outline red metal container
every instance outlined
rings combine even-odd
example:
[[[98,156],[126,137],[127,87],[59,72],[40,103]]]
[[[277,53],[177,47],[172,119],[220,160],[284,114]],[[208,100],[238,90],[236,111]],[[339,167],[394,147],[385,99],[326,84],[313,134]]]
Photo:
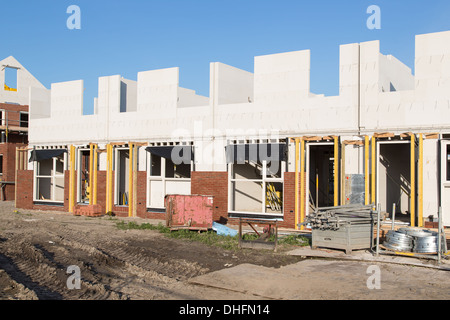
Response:
[[[212,228],[213,220],[213,196],[195,195],[166,195],[165,199],[166,215],[166,226],[174,229],[208,230],[208,229]]]

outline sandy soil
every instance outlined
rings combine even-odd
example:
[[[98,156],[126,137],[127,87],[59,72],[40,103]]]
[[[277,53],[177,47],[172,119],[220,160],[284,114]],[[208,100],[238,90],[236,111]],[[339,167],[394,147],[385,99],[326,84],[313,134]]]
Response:
[[[399,265],[379,264],[384,280],[382,290],[369,290],[366,285],[368,264],[362,262],[317,260],[305,259],[287,254],[282,250],[277,253],[265,250],[254,250],[250,249],[231,251],[184,240],[168,238],[156,231],[148,230],[120,230],[115,226],[119,219],[106,217],[91,218],[62,213],[53,213],[15,209],[12,202],[0,202],[0,300],[145,300],[196,300],[325,299],[385,299],[389,297],[420,299],[450,299],[450,273],[446,271]],[[81,289],[69,289],[67,268],[72,265],[78,266],[81,274]]]

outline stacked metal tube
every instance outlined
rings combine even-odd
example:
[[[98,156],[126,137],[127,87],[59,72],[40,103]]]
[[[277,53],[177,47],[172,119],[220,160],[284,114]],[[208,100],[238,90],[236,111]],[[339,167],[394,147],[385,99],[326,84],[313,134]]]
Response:
[[[306,217],[305,221],[301,225],[309,225],[312,229],[331,230],[338,230],[342,225],[349,224],[370,223],[374,223],[373,210],[373,206],[369,205],[368,206],[360,205],[347,205],[344,206],[316,208],[313,213]]]

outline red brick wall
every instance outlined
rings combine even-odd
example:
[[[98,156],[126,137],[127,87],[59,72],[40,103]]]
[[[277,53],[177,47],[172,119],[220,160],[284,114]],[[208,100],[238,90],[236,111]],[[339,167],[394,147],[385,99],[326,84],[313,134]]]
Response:
[[[64,202],[64,206],[41,204],[35,204],[33,200],[33,170],[18,170],[17,173],[17,191],[16,208],[29,209],[34,210],[57,211],[68,211],[69,181],[69,171],[65,171],[65,179]]]
[[[20,112],[28,112],[30,108],[26,105],[18,105],[14,104],[0,103],[0,109],[1,109],[6,111],[5,120],[6,123],[6,116],[8,119],[8,126],[17,127],[21,126],[20,125],[20,121],[19,123],[20,117]],[[12,112],[7,112],[7,111],[11,111]]]
[[[291,228],[295,228],[295,172],[285,172],[284,175],[284,221],[278,225],[282,227]],[[300,188],[300,172],[299,175],[299,185],[298,189],[299,195],[299,215],[300,213],[300,209],[303,202],[304,204],[304,196],[302,196]],[[306,183],[306,173],[304,178]],[[305,195],[305,193],[302,194]]]
[[[222,223],[226,223],[228,220],[228,173],[226,172],[192,172],[191,177],[191,194],[206,195],[214,196],[213,220]]]
[[[0,177],[2,181],[11,182],[15,182],[15,169],[16,151],[16,147],[22,147],[26,146],[25,144],[1,143],[0,146],[0,153],[3,157],[3,165],[2,170],[3,174]],[[15,200],[15,184],[6,184],[3,190],[3,200]]]
[[[16,151],[16,147],[25,147],[28,142],[27,134],[23,135],[19,135],[16,131],[8,131],[8,143],[0,143],[0,154],[3,155],[3,175],[0,177],[2,181],[15,182],[15,169]],[[5,119],[8,118],[8,126],[19,127],[20,111],[28,112],[29,108],[25,105],[20,105],[0,103],[0,109],[7,111],[12,111],[4,115]],[[4,200],[15,200],[15,184],[7,184],[1,191]],[[4,124],[6,125],[6,119]]]
[[[18,170],[17,173],[17,192],[16,207],[26,209],[33,209],[33,171],[29,170]]]
[[[191,194],[209,195],[214,197],[213,220],[222,223],[232,222],[228,220],[228,176],[227,172],[192,172],[191,179]],[[59,206],[37,205],[33,203],[33,171],[18,171],[17,200],[17,208],[48,210],[68,211],[69,187],[69,171],[65,171],[65,196],[64,207]],[[289,228],[295,228],[295,173],[287,171],[284,175],[284,221],[279,224],[279,226]],[[139,171],[137,175],[137,216],[141,218],[154,219],[165,219],[165,213],[147,212],[146,203],[146,189],[147,179],[146,172]],[[102,207],[103,213],[106,207],[106,171],[98,171],[98,202]],[[113,206],[113,213],[121,217],[128,217],[128,206]],[[300,181],[299,184],[299,204],[301,207],[304,197],[300,195]]]

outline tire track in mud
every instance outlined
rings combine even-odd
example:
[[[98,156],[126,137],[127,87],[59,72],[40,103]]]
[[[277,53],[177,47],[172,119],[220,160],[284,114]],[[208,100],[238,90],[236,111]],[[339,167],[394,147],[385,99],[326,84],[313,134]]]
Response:
[[[116,239],[112,238],[107,239],[103,238],[99,239],[95,239],[95,243],[87,237],[80,237],[79,233],[73,230],[66,228],[63,234],[55,234],[57,241],[67,246],[77,249],[85,251],[100,261],[102,260],[106,264],[121,265],[137,267],[143,271],[150,271],[160,275],[166,277],[180,281],[203,274],[209,271],[208,269],[203,267],[196,263],[189,262],[182,259],[167,258],[166,255],[167,248],[159,248],[159,249],[138,243],[131,243],[125,238]]]
[[[10,240],[3,243],[0,249],[5,253],[0,255],[0,265],[15,282],[34,292],[38,299],[50,300],[71,299],[121,299],[121,294],[115,292],[98,281],[92,273],[85,273],[81,279],[81,288],[70,290],[67,286],[67,280],[70,275],[66,273],[68,265],[79,265],[86,270],[88,269],[91,262],[78,259],[78,257],[65,254],[61,255],[64,250],[59,246],[50,245],[42,243],[32,243],[26,240]],[[14,242],[8,244],[9,241]]]
[[[14,261],[20,261],[20,270],[34,281],[29,287],[36,288],[43,286],[54,294],[37,292],[39,299],[117,299],[148,298],[161,299],[174,294],[168,288],[179,282],[208,271],[200,266],[180,259],[168,259],[160,260],[160,256],[166,256],[158,250],[137,245],[131,245],[124,239],[94,239],[69,228],[62,230],[49,231],[44,238],[30,242],[22,243],[20,247],[25,254],[26,259],[19,259],[18,255],[9,253]],[[82,290],[68,290],[65,284],[67,277],[66,270],[69,265],[76,265],[81,269]]]
[[[25,219],[20,216],[13,216],[7,227],[0,231],[0,272],[4,268],[5,274],[0,273],[0,283],[14,288],[17,297],[27,296],[36,299],[58,300],[63,299],[102,299],[170,299],[174,297],[189,298],[180,292],[190,292],[183,282],[188,279],[211,271],[197,262],[184,260],[190,255],[172,255],[173,250],[183,251],[179,244],[155,232],[150,232],[143,241],[133,233],[125,233],[121,231],[106,233],[97,233],[91,224],[68,221],[63,222],[51,219]],[[81,273],[81,289],[68,290],[66,281],[71,274],[67,274],[67,267],[72,265],[79,266]]]

